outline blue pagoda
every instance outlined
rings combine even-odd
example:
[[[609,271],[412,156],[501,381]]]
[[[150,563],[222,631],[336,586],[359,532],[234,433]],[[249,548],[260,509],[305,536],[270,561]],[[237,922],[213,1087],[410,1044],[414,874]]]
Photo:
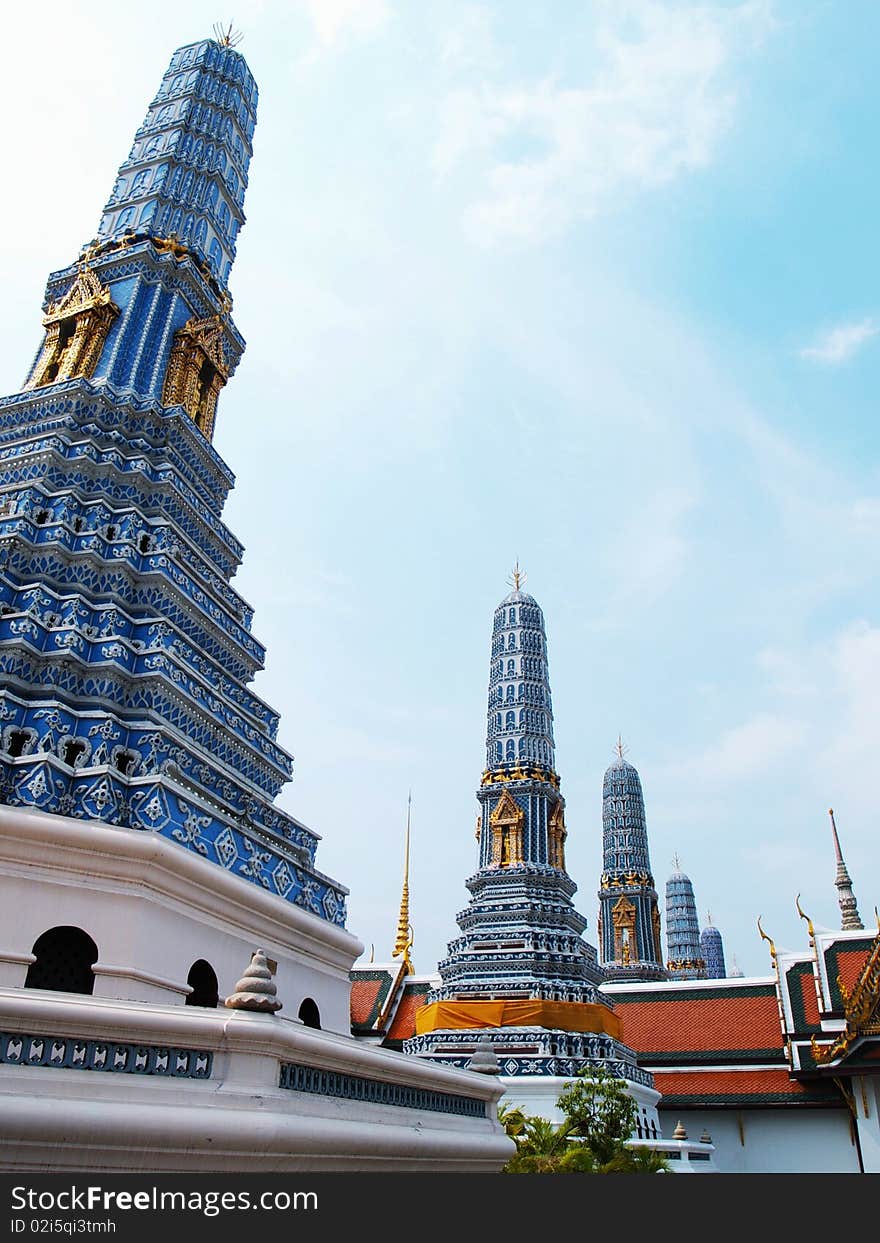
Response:
[[[477,794],[480,811],[477,822],[478,868],[466,883],[471,900],[457,918],[461,935],[449,943],[448,956],[437,965],[441,984],[428,993],[416,1017],[416,1035],[404,1041],[404,1051],[465,1067],[480,1035],[488,1036],[500,1061],[500,1074],[513,1077],[570,1076],[581,1066],[604,1064],[618,1076],[650,1088],[651,1078],[635,1064],[635,1055],[618,1040],[620,1024],[609,1002],[597,990],[604,977],[594,948],[582,938],[587,922],[571,902],[577,887],[566,870],[564,801],[555,767],[553,720],[544,619],[537,601],[522,589],[522,576],[517,566],[513,575],[513,589],[496,608],[492,632],[487,714],[486,765]]]
[[[720,931],[712,922],[711,914],[708,914],[708,922],[701,932],[700,937],[700,954],[705,963],[707,979],[721,979],[727,976],[722,936]]]
[[[707,979],[706,963],[702,954],[696,904],[691,880],[680,868],[676,857],[674,871],[667,880],[666,889],[667,971],[669,980]]]
[[[649,981],[666,979],[666,972],[663,968],[658,901],[651,870],[643,793],[638,771],[624,757],[624,746],[619,738],[616,759],[606,770],[603,781],[603,870],[600,882],[599,940],[601,960],[607,980]]]
[[[244,342],[233,320],[228,281],[243,211],[259,92],[244,60],[225,37],[177,49],[115,180],[95,237],[69,266],[49,276],[43,310],[44,335],[21,391],[0,401],[0,800],[11,805],[156,834],[332,924],[345,926],[345,889],[315,869],[316,835],[273,804],[291,774],[293,760],[276,742],[278,714],[248,688],[265,655],[251,631],[252,610],[230,584],[244,550],[220,516],[235,478],[211,444],[219,395],[243,355]]]

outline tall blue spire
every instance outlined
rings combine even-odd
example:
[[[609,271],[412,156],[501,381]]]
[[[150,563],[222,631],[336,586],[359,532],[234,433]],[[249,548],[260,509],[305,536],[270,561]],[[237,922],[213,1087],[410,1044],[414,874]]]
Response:
[[[616,759],[606,770],[603,781],[603,868],[600,884],[600,959],[609,980],[665,980],[660,939],[660,917],[651,869],[643,794],[639,773],[624,757],[624,746],[619,738]]]
[[[418,1034],[404,1043],[405,1051],[464,1066],[479,1031],[485,1030],[502,1060],[502,1074],[513,1076],[576,1074],[579,1067],[605,1064],[615,1075],[643,1085],[650,1082],[636,1065],[633,1053],[617,1039],[619,1023],[598,988],[603,979],[595,949],[582,937],[587,923],[571,902],[577,887],[566,870],[564,802],[554,764],[551,701],[543,613],[534,598],[522,589],[522,575],[516,567],[511,591],[496,607],[492,629],[487,719],[487,762],[478,792],[478,870],[465,882],[471,899],[457,918],[460,935],[449,943],[447,957],[437,965],[441,984],[427,995]],[[485,1028],[476,1026],[485,1015]]]
[[[46,336],[24,384],[28,390],[80,376],[158,401],[164,406],[183,405],[201,431],[211,439],[219,392],[237,366],[245,345],[231,318],[232,301],[227,286],[238,231],[245,220],[242,207],[256,113],[257,88],[240,53],[208,39],[176,51],[102,214],[97,236],[84,247],[76,264],[49,276],[44,307]]]
[[[251,631],[252,610],[230,584],[243,550],[220,516],[234,477],[211,444],[218,394],[238,362],[245,344],[233,323],[226,283],[240,225],[256,107],[256,87],[241,55],[222,43],[207,39],[175,52],[102,217],[100,231],[72,265],[49,276],[43,320],[44,337],[22,392],[0,400],[0,797],[6,803],[160,834],[201,857],[336,924],[345,923],[345,890],[315,869],[316,834],[273,805],[292,773],[292,759],[276,742],[278,715],[248,688],[265,655]]]
[[[255,125],[258,90],[243,57],[230,47],[208,40],[176,50],[119,174],[101,218],[97,236],[99,241],[118,240],[134,232],[175,238],[200,259],[208,261],[214,279],[225,285],[235,254],[235,240],[245,218],[243,207]]]
[[[550,774],[555,768],[552,706],[548,673],[546,639],[543,614],[533,597],[521,590],[522,575],[518,568],[514,570],[514,589],[496,607],[493,623],[487,717],[486,773],[504,773],[517,764],[537,765]]]

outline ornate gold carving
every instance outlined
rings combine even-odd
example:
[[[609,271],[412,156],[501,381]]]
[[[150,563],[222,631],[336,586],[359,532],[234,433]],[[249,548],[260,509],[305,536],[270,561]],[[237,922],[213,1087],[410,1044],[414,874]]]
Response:
[[[555,806],[549,819],[548,832],[548,861],[551,866],[565,871],[565,860],[564,845],[567,835],[564,819],[563,803],[559,801]]]
[[[481,786],[485,786],[513,781],[536,780],[548,783],[558,790],[560,785],[560,777],[552,770],[533,765],[516,765],[505,765],[503,769],[488,769],[484,771],[481,780]]]
[[[522,832],[525,815],[522,808],[518,805],[509,792],[504,790],[490,818],[490,824],[492,831],[492,850],[491,865],[497,867],[511,866],[522,863]]]
[[[662,961],[661,936],[661,932],[660,915],[656,901],[652,901],[651,908],[651,916],[654,942],[655,958],[658,963]]]
[[[166,406],[183,405],[192,419],[207,438],[211,438],[215,419],[217,398],[229,375],[229,370],[224,345],[224,330],[222,318],[218,315],[201,320],[191,319],[176,333],[170,355],[162,395],[162,404]]]
[[[87,265],[83,264],[79,273],[67,292],[56,302],[51,303],[43,320],[46,333],[39,357],[25,388],[32,389],[71,378],[91,376],[100,356],[112,323],[120,309],[111,300],[110,290],[102,284]]]
[[[814,1061],[819,1065],[827,1064],[847,1054],[852,1045],[861,1037],[868,1035],[880,1035],[880,930],[852,990],[848,992],[838,977],[838,987],[844,1002],[845,1028],[830,1045],[819,1046],[814,1035],[810,1038]]]
[[[630,962],[632,954],[632,947],[635,941],[635,926],[636,908],[625,896],[621,896],[611,909],[614,932],[614,956],[616,960],[626,964]]]

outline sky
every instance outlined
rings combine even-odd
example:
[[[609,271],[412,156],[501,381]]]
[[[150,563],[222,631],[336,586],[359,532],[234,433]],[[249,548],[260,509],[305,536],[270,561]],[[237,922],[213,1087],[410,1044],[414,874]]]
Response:
[[[233,22],[261,92],[244,225],[230,282],[235,318],[249,348],[221,398],[214,444],[238,478],[223,517],[248,550],[233,583],[255,609],[254,630],[269,652],[254,688],[282,713],[278,739],[296,759],[279,804],[321,835],[317,866],[350,889],[348,926],[378,962],[390,958],[399,910],[408,791],[413,792],[410,894],[416,970],[431,973],[453,936],[476,862],[475,795],[484,763],[491,617],[517,558],[545,617],[570,873],[595,946],[603,774],[620,734],[644,786],[652,867],[661,897],[676,854],[693,883],[702,926],[710,915],[746,975],[770,973],[756,917],[781,949],[808,945],[795,898],[819,927],[840,926],[828,808],[833,808],[865,925],[880,902],[875,785],[880,732],[880,457],[875,429],[880,343],[877,240],[880,7],[872,0],[590,1],[458,0],[241,0],[231,14],[204,3],[45,2],[5,14],[4,192],[0,206],[0,393],[18,390],[39,342],[44,281],[94,236],[103,204],[175,47],[210,36],[214,22]]]

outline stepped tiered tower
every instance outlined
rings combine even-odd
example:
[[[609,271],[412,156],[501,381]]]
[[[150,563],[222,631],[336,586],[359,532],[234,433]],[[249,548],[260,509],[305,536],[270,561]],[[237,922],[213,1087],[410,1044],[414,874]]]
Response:
[[[702,954],[696,904],[691,880],[680,868],[676,857],[675,868],[666,883],[666,925],[668,978],[674,980],[707,978],[706,964]]]
[[[603,783],[603,867],[599,892],[600,910],[599,939],[601,962],[608,980],[650,981],[666,979],[662,956],[658,902],[650,863],[643,793],[638,771],[624,757],[624,746],[619,738],[616,759],[605,771]]]
[[[243,551],[220,517],[233,477],[211,444],[217,401],[245,346],[232,320],[227,282],[242,214],[257,96],[254,81],[229,32],[176,51],[105,209],[97,236],[70,267],[49,277],[42,344],[21,393],[0,401],[0,915],[0,1158],[2,1168],[173,1172],[396,1171],[497,1172],[513,1148],[496,1119],[497,1083],[355,1043],[350,1036],[350,968],[364,947],[345,927],[345,889],[315,870],[316,834],[273,805],[292,760],[276,741],[277,714],[248,689],[264,653],[250,631],[251,610],[229,584]]]
[[[221,521],[221,509],[235,480],[211,443],[219,394],[241,358],[245,344],[233,321],[227,283],[241,226],[258,92],[244,59],[227,43],[208,40],[176,50],[119,174],[93,239],[71,265],[49,276],[43,312],[45,335],[20,393],[0,400],[0,719],[0,799],[7,804],[155,833],[329,922],[345,925],[345,890],[315,869],[316,835],[272,804],[291,772],[291,758],[276,742],[278,715],[248,688],[265,654],[251,632],[252,610],[230,585],[243,547]]]
[[[480,811],[477,822],[478,871],[466,881],[471,901],[456,918],[462,935],[449,944],[448,956],[438,964],[440,985],[429,994],[416,1019],[417,1036],[405,1041],[404,1050],[464,1067],[481,1035],[488,1034],[500,1059],[502,1077],[515,1079],[517,1093],[543,1079],[552,1110],[557,1076],[572,1076],[580,1066],[604,1065],[635,1085],[648,1089],[651,1081],[636,1065],[633,1053],[618,1041],[619,1022],[597,987],[603,978],[595,949],[582,938],[586,921],[571,902],[577,886],[566,871],[564,801],[555,767],[552,709],[543,614],[535,599],[523,590],[519,569],[513,575],[513,591],[496,607],[492,635],[487,719],[486,766],[477,795]],[[657,1099],[650,1090],[643,1097]]]

